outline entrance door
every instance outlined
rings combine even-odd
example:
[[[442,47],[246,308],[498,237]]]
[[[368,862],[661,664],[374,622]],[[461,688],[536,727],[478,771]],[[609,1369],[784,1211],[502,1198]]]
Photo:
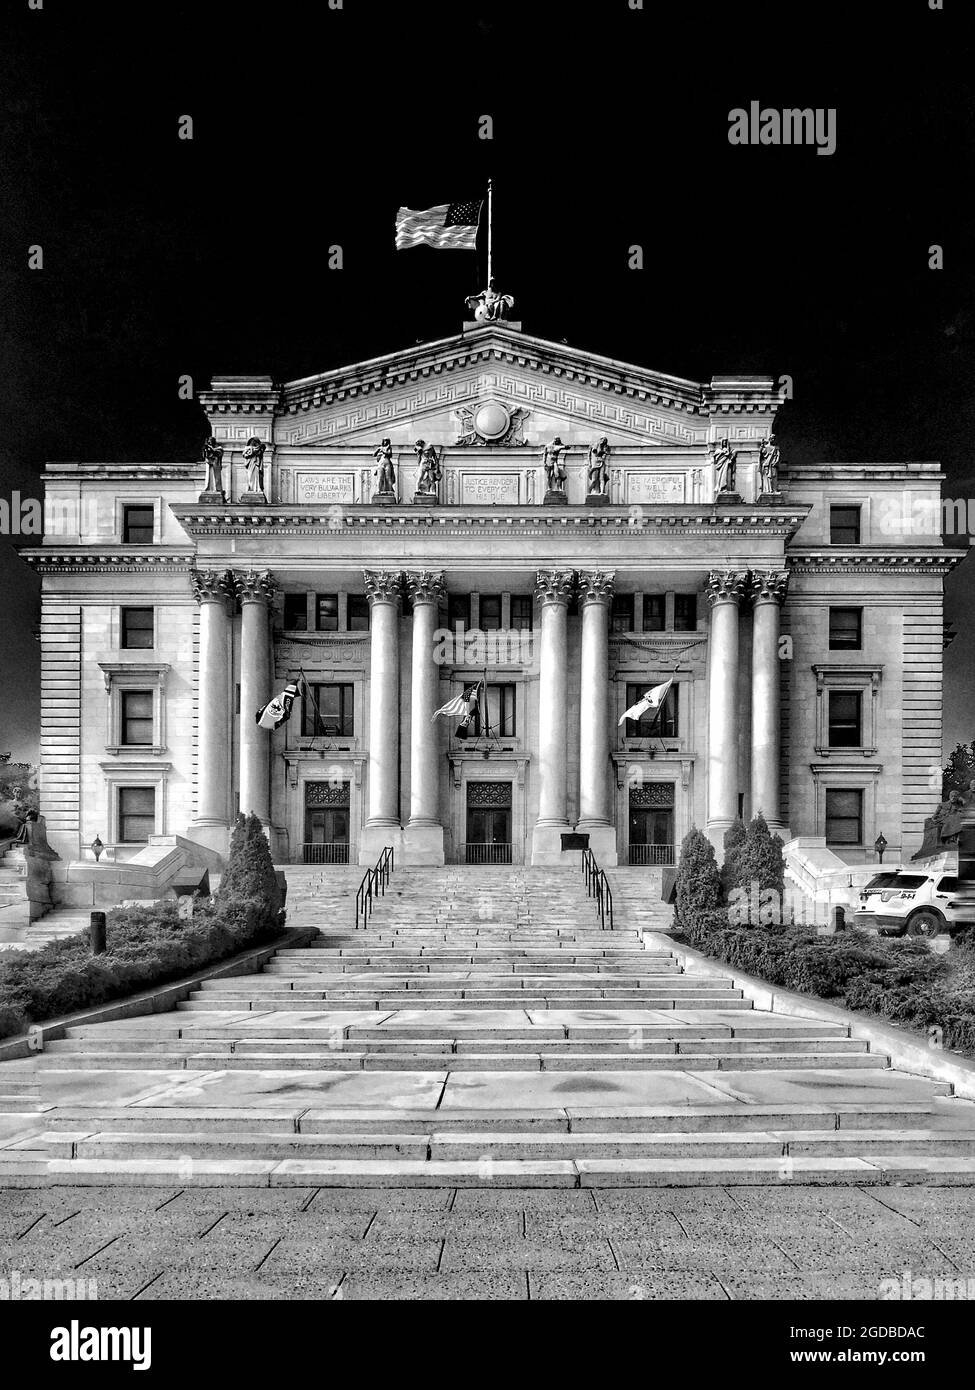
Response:
[[[306,783],[305,826],[302,858],[304,863],[329,864],[347,864],[349,860],[350,832],[350,795],[348,782],[335,785],[327,783]]]
[[[474,782],[467,785],[467,820],[465,862],[472,864],[511,864],[511,813],[512,791],[510,782]]]
[[[674,863],[674,824],[673,785],[666,783],[650,783],[630,789],[629,822],[629,864],[634,865],[668,865]]]

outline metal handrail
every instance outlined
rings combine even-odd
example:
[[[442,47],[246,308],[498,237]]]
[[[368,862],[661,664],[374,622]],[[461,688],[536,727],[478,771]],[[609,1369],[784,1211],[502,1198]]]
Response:
[[[613,899],[609,882],[604,870],[599,867],[591,850],[585,849],[582,853],[582,868],[585,879],[587,896],[594,898],[602,929],[606,929],[607,915],[609,920],[609,931],[614,929]]]
[[[392,846],[386,846],[382,852],[375,866],[367,870],[360,883],[356,896],[356,929],[359,929],[361,919],[363,929],[367,926],[369,915],[373,908],[374,900],[377,896],[384,896],[394,867],[394,852]]]

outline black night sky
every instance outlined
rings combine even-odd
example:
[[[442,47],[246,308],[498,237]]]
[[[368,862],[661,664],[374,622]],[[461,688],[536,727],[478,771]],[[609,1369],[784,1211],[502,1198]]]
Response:
[[[481,287],[483,256],[393,246],[394,210],[474,197],[495,179],[495,272],[528,332],[695,380],[738,371],[792,375],[796,397],[780,414],[777,435],[785,460],[941,459],[952,498],[975,494],[975,344],[972,313],[973,56],[961,0],[932,12],[927,0],[742,0],[719,4],[595,0],[590,4],[353,0],[251,4],[221,0],[45,0],[41,10],[8,0],[0,52],[3,217],[0,226],[0,496],[36,496],[45,459],[195,459],[205,424],[197,406],[176,394],[184,372],[202,389],[212,374],[258,372],[284,381],[460,330],[464,295]],[[0,637],[0,751],[36,754],[37,581],[0,537],[0,581],[6,601]],[[838,151],[729,145],[728,111],[754,100],[771,107],[836,107]],[[960,633],[948,655],[948,739],[975,737],[966,687],[975,665],[973,580],[967,562],[950,586],[949,613]],[[627,249],[642,244],[646,269],[628,270]],[[944,246],[944,270],[928,269],[928,246]],[[30,245],[43,245],[44,270],[27,269]],[[181,115],[194,117],[193,141],[176,138]],[[328,270],[328,247],[343,246],[344,269]],[[478,140],[478,118],[493,117],[494,140]]]

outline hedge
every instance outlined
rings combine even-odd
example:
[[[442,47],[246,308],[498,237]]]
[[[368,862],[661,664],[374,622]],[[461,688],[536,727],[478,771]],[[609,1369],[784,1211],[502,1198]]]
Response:
[[[181,921],[175,901],[114,909],[107,914],[107,949],[104,955],[92,956],[87,932],[53,941],[35,952],[11,951],[0,956],[0,1038],[22,1033],[31,1025],[75,1010],[92,1007],[180,978],[274,937],[284,923],[284,913],[267,842],[254,817],[238,818],[227,866],[218,893],[208,900],[196,899],[192,919]],[[250,896],[239,896],[240,886],[255,890]]]

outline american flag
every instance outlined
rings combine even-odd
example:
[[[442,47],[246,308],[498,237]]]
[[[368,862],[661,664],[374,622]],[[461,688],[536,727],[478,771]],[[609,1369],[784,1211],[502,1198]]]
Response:
[[[466,202],[445,204],[422,210],[399,207],[396,218],[396,249],[407,249],[424,243],[440,249],[457,249],[474,250],[482,200],[471,200]]]

